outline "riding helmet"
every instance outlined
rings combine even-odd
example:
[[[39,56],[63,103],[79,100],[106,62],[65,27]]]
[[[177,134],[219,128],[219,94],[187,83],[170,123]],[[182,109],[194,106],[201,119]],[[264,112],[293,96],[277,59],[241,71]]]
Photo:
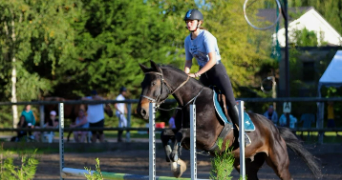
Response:
[[[199,20],[199,21],[203,20],[203,16],[201,12],[200,11],[196,9],[192,9],[192,10],[187,11],[186,15],[185,13],[184,21],[189,20]]]
[[[122,86],[120,89],[120,93],[123,92],[127,91],[126,87]]]

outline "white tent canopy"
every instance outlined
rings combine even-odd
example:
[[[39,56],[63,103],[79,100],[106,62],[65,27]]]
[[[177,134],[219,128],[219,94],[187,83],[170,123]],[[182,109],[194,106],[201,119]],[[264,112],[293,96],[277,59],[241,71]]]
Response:
[[[331,87],[329,86],[338,87],[342,86],[342,50],[338,50],[327,68],[322,76],[319,81],[318,90],[319,97],[321,97],[321,95],[320,90],[322,86],[326,86]]]
[[[321,88],[322,86],[333,87],[341,87],[342,85],[342,50],[338,50],[327,68],[322,76],[319,81],[318,88],[318,94],[320,98],[321,96]],[[317,103],[318,109],[316,128],[323,128],[324,114],[324,103]],[[323,133],[319,133],[319,143],[323,143]]]

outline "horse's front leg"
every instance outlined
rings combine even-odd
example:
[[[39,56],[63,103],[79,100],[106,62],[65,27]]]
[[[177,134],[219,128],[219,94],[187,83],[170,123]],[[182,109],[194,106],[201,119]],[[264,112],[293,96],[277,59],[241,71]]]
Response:
[[[171,139],[174,143],[175,137],[175,133],[171,130],[173,129],[166,129],[162,131],[161,135],[161,139],[164,149],[164,150],[166,157],[166,161],[169,162],[171,161],[170,157],[172,150],[170,144],[169,146],[169,142]]]
[[[180,150],[181,152],[181,145],[184,139],[188,137],[189,137],[189,130],[188,128],[186,129],[181,129],[175,134],[175,138],[174,147],[173,149],[170,157],[173,162],[177,161],[181,153]]]

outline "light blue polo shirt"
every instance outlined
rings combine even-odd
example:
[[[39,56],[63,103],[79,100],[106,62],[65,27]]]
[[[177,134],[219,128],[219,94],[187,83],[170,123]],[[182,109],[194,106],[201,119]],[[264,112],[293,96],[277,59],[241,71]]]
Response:
[[[193,40],[191,40],[191,34],[186,37],[184,43],[186,58],[186,60],[192,60],[194,56],[195,57],[200,67],[203,67],[209,60],[209,58],[208,53],[213,52],[217,53],[216,54],[216,62],[217,64],[220,59],[221,61],[221,58],[219,50],[217,43],[217,39],[209,32],[205,30],[200,30],[199,35]]]

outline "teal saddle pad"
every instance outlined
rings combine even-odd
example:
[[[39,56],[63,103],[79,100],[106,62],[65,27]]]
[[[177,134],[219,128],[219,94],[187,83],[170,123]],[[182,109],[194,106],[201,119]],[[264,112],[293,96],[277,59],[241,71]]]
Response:
[[[220,118],[221,121],[225,124],[227,123],[232,124],[232,123],[228,121],[227,117],[226,117],[222,107],[221,106],[218,100],[218,98],[217,94],[213,89],[213,96],[214,106],[217,113]],[[244,121],[245,131],[254,131],[255,129],[255,127],[249,115],[244,110]]]

